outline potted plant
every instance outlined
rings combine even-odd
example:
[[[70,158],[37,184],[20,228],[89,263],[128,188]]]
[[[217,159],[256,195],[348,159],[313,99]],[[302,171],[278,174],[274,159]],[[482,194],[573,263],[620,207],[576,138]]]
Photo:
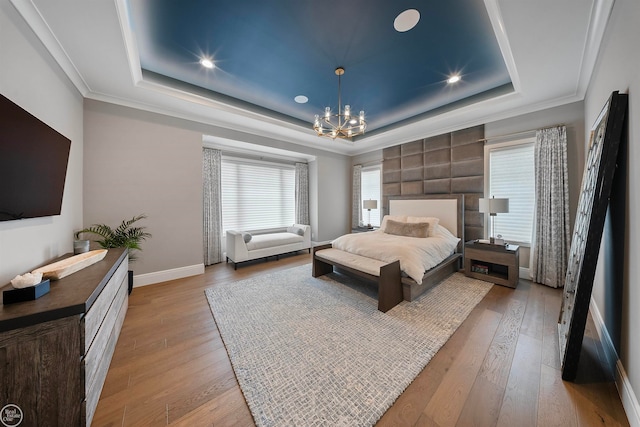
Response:
[[[102,238],[94,240],[104,249],[112,248],[127,247],[129,254],[129,259],[132,263],[137,259],[137,255],[135,251],[141,250],[141,242],[152,235],[144,230],[147,227],[135,227],[132,225],[138,221],[146,218],[146,214],[141,214],[129,220],[123,220],[118,227],[114,229],[105,224],[95,224],[89,227],[76,232],[75,234],[76,240],[79,240],[81,233],[90,233]],[[129,270],[129,293],[131,293],[133,285],[133,271]]]

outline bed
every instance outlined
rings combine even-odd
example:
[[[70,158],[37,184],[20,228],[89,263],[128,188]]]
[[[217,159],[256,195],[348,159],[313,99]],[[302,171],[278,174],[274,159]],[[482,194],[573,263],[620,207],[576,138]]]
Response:
[[[412,301],[427,290],[461,268],[464,244],[464,195],[427,195],[407,197],[398,196],[389,198],[389,217],[394,221],[402,217],[410,217],[415,222],[424,223],[425,217],[437,219],[438,229],[431,224],[431,233],[436,232],[456,239],[452,249],[441,255],[441,260],[426,270],[417,270],[417,265],[410,266],[409,260],[402,258],[396,253],[379,254],[369,248],[374,239],[382,238],[383,246],[393,247],[392,239],[396,237],[382,231],[376,231],[354,235],[342,236],[331,243],[313,248],[312,276],[317,277],[334,271],[334,267],[344,273],[354,275],[375,282],[378,287],[378,310],[386,312],[403,300]],[[410,255],[414,252],[422,252],[422,247],[406,251]],[[403,237],[407,240],[424,241],[430,239],[415,239]],[[399,226],[393,222],[394,227]]]

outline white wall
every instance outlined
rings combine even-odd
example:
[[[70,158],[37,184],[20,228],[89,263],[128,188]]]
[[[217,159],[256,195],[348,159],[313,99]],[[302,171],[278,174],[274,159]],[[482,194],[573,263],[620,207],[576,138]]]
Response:
[[[105,223],[115,226],[122,220],[141,213],[149,215],[143,224],[153,236],[143,244],[143,250],[133,267],[136,275],[154,273],[198,265],[203,263],[202,222],[202,140],[204,134],[315,155],[316,159],[310,166],[310,203],[313,239],[319,241],[332,239],[344,233],[350,223],[343,213],[348,212],[349,196],[349,158],[342,155],[329,153],[246,134],[241,134],[198,123],[93,100],[85,100],[85,121],[84,222],[86,226],[96,223]]]
[[[0,287],[5,284],[18,274],[22,274],[58,256],[72,251],[73,231],[82,227],[82,164],[83,150],[82,97],[70,82],[10,3],[2,0],[0,7],[0,93],[67,137],[72,141],[64,192],[61,216],[0,222]],[[25,169],[25,173],[38,172]]]
[[[636,393],[640,392],[640,287],[640,174],[638,166],[640,162],[640,126],[638,120],[640,109],[640,61],[637,43],[640,38],[640,3],[636,0],[616,0],[608,25],[585,101],[585,132],[589,131],[610,94],[615,90],[629,94],[628,123],[627,155],[618,169],[626,172],[616,184],[615,202],[621,201],[622,213],[608,220],[604,232],[592,295],[598,310],[604,321],[628,378],[628,384]],[[636,411],[634,421],[638,423],[640,414]],[[623,392],[623,403],[626,397]]]

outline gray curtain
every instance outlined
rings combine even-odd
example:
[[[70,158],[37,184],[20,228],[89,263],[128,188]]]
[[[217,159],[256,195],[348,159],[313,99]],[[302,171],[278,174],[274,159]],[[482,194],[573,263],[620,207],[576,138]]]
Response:
[[[536,131],[535,156],[535,180],[536,188],[534,222],[530,264],[530,274],[533,281],[555,288],[564,286],[570,243],[567,158],[567,148],[566,127],[560,126]]]
[[[362,165],[354,165],[353,169],[352,190],[352,228],[358,227],[362,222],[361,192],[361,183]]]
[[[303,224],[308,225],[310,224],[309,213],[309,175],[308,164],[304,163],[295,163],[295,218],[297,224]]]
[[[221,151],[216,149],[203,148],[203,216],[204,224],[203,228],[204,234],[204,264],[207,265],[218,263],[223,260],[222,246],[221,242],[222,234],[221,190]]]

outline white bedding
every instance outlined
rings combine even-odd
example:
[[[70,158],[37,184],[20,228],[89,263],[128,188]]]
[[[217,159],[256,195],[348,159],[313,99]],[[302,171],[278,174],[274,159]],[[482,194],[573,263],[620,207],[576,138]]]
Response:
[[[332,242],[333,247],[347,252],[379,260],[388,263],[399,260],[401,269],[405,273],[419,284],[421,284],[424,272],[434,267],[454,252],[460,239],[454,236],[442,226],[436,224],[434,236],[425,238],[419,238],[400,236],[388,234],[381,230],[370,232],[343,235]]]

